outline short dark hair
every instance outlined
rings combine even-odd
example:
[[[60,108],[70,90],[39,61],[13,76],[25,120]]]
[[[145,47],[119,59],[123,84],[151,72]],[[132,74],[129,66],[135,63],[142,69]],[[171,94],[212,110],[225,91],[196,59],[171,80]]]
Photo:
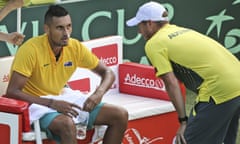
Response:
[[[44,24],[49,24],[51,21],[53,16],[54,17],[60,17],[65,16],[69,14],[67,10],[61,6],[59,5],[50,5],[49,8],[46,13],[44,19]]]

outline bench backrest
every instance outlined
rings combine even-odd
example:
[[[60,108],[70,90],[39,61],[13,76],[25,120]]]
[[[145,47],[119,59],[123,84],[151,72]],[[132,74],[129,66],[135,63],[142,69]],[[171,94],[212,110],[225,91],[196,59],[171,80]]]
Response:
[[[122,37],[120,36],[108,36],[110,37],[105,37],[88,41],[83,42],[85,46],[86,46],[104,63],[113,70],[114,73],[116,78],[111,88],[108,92],[107,94],[109,94],[118,93],[119,91],[118,68],[119,64],[123,63],[122,62]],[[88,70],[80,68],[78,68],[72,76],[69,81],[69,84],[71,88],[89,92],[93,92],[98,86],[100,82],[100,77]],[[80,81],[81,85],[80,87],[79,83]]]
[[[0,85],[0,96],[1,96],[6,93],[7,86],[9,81],[9,74],[12,62],[14,58],[14,56],[7,56],[5,57],[1,57],[0,60],[0,80],[1,78]]]

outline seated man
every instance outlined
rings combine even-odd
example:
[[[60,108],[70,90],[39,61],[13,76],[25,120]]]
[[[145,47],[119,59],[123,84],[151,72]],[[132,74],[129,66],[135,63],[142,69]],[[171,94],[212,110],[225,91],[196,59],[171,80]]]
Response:
[[[113,72],[105,65],[79,41],[70,37],[72,30],[72,25],[71,18],[67,11],[62,7],[58,5],[51,5],[45,15],[44,22],[44,28],[45,34],[30,39],[19,48],[12,66],[10,82],[7,91],[7,96],[13,98],[26,101],[31,104],[33,103],[42,105],[56,110],[56,112],[49,113],[40,118],[40,126],[42,130],[47,132],[48,137],[53,139],[63,144],[77,144],[76,135],[76,129],[72,118],[78,115],[77,109],[81,109],[90,113],[88,128],[90,128],[94,125],[107,125],[108,127],[103,139],[103,144],[121,144],[124,133],[127,127],[128,117],[127,111],[121,107],[119,107],[105,103],[101,103],[102,98],[105,93],[111,86],[115,78]],[[44,98],[41,96],[54,95],[60,95],[62,89],[77,67],[87,68],[98,74],[101,78],[101,82],[95,91],[87,98],[82,107],[78,105],[62,100],[50,99]]]

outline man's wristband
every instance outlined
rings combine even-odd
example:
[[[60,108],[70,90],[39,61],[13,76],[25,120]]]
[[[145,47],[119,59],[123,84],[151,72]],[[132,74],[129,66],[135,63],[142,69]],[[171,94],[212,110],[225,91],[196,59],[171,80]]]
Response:
[[[179,123],[186,122],[188,121],[188,117],[186,116],[182,118],[179,117],[178,119]]]

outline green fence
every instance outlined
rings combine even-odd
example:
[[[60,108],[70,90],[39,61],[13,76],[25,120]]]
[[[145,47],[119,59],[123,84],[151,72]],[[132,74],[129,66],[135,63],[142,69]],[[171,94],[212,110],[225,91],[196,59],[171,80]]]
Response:
[[[141,36],[137,32],[136,27],[132,28],[126,27],[125,22],[128,19],[134,16],[139,6],[148,1],[145,0],[90,0],[67,3],[71,0],[66,0],[62,5],[67,8],[72,17],[73,25],[73,30],[72,37],[78,38],[80,40],[87,40],[110,35],[122,35],[124,44],[123,55],[124,59],[127,60],[142,63],[147,63],[143,48],[144,46],[144,41]],[[213,38],[223,44],[227,49],[240,58],[240,19],[239,14],[240,4],[240,0],[203,0],[205,1],[198,0],[192,1],[194,0],[157,0],[161,3],[168,9],[170,21],[176,24],[194,29]],[[21,32],[26,35],[25,41],[29,38],[43,33],[43,18],[48,5],[41,5],[37,6],[31,6],[22,8],[21,15],[22,13]],[[0,23],[0,30],[3,32],[9,32],[16,31],[16,21],[17,13],[15,10]],[[16,52],[18,47],[1,41],[0,46],[0,56],[5,56],[14,55]]]

